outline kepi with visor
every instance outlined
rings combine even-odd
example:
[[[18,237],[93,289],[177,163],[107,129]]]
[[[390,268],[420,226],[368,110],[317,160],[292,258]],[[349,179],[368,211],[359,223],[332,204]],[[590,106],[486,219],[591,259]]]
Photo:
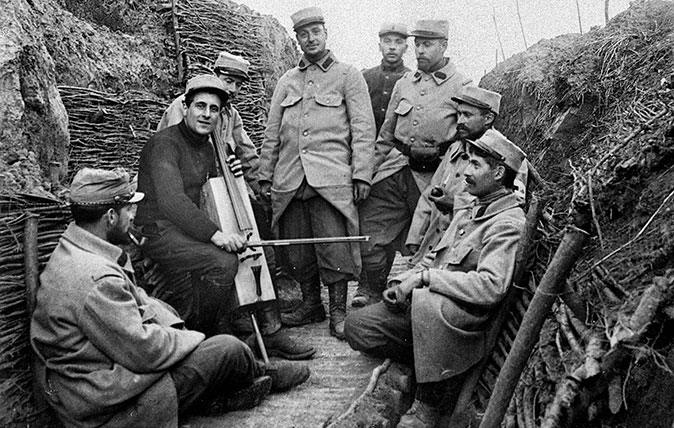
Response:
[[[460,103],[464,103],[472,106],[489,110],[499,116],[500,109],[501,95],[498,93],[474,86],[469,85],[463,87],[460,95],[451,98],[451,100]]]
[[[478,139],[474,141],[469,141],[469,143],[482,150],[494,158],[502,162],[509,168],[514,171],[518,171],[523,161],[527,155],[516,145],[499,132],[493,129],[489,129]]]

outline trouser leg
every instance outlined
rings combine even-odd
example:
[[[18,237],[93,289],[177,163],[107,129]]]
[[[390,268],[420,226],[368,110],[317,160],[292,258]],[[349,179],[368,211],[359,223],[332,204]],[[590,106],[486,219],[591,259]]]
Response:
[[[354,350],[365,352],[383,358],[390,358],[409,365],[413,364],[413,352],[411,318],[410,312],[395,314],[390,312],[384,304],[380,302],[352,312],[346,317],[344,330],[346,340]]]
[[[353,305],[359,307],[379,301],[381,293],[385,288],[387,279],[396,254],[396,250],[402,250],[420,193],[409,168],[405,168],[395,174],[373,185],[368,199],[362,202],[359,208],[359,215],[361,234],[371,236],[370,241],[361,243],[361,255],[365,274],[360,277],[365,280],[353,300]]]
[[[192,281],[180,284],[168,283],[165,291],[158,297],[172,305],[186,322],[188,327],[210,334],[217,332],[217,325],[221,323],[222,317],[229,317],[236,308],[236,300],[233,286],[238,264],[237,255],[220,249],[210,243],[199,242],[184,234],[174,226],[160,229],[158,235],[149,237],[143,248],[145,254],[160,265],[169,277],[178,277],[189,271],[192,275]]]
[[[216,335],[204,341],[185,359],[169,371],[175,385],[178,397],[179,409],[179,414],[183,414],[194,404],[201,399],[207,400],[215,396],[231,393],[252,383],[255,378],[264,372],[255,360],[252,352],[244,343],[232,336],[224,335]]]

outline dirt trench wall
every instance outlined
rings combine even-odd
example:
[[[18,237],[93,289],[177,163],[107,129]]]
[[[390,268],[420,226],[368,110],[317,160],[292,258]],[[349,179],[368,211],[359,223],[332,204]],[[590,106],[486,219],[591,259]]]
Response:
[[[67,115],[56,88],[56,75],[54,63],[40,37],[40,13],[28,2],[16,0],[1,0],[0,5],[0,50],[0,123],[0,191],[46,193],[51,188],[44,178],[48,176],[50,162],[56,165],[65,163],[67,158],[68,136],[68,124]]]
[[[217,25],[200,26],[201,17],[191,11],[191,3],[178,1],[173,9],[172,4],[147,1],[99,0],[2,0],[0,22],[0,82],[0,177],[0,193],[10,194],[18,192],[44,194],[66,185],[74,172],[69,163],[71,153],[68,116],[59,95],[58,87],[84,88],[118,97],[132,90],[167,103],[183,91],[185,80],[196,73],[209,72],[219,51],[226,50],[241,54],[251,60],[251,80],[235,102],[254,141],[260,145],[269,100],[279,76],[297,62],[298,54],[295,44],[275,18],[260,15],[248,8],[228,0],[199,2],[197,7],[204,18],[217,17]],[[138,133],[123,126],[122,138],[138,139]],[[154,129],[157,121],[140,118],[136,122],[147,123],[147,133]],[[95,127],[96,123],[84,123],[87,128]],[[96,110],[98,105],[83,106]],[[129,115],[143,113],[130,110]]]
[[[674,265],[674,130],[674,3],[670,1],[633,2],[630,9],[611,20],[605,28],[596,28],[583,35],[567,35],[543,41],[499,65],[482,79],[481,86],[500,92],[504,97],[496,126],[525,150],[540,173],[550,183],[552,199],[545,215],[561,228],[572,202],[585,202],[594,209],[594,234],[569,280],[572,287],[586,303],[590,316],[588,325],[602,337],[606,337],[632,313],[654,276],[663,274]],[[583,423],[636,427],[670,426],[674,417],[674,394],[671,389],[673,376],[662,363],[673,366],[671,324],[666,315],[658,315],[631,358],[631,364],[642,368],[628,372],[628,367],[620,367],[625,395],[615,393],[593,404]],[[554,385],[565,373],[573,370],[583,357],[572,351],[554,315],[540,336],[553,339],[539,345],[525,373],[527,384],[539,401],[531,404],[540,417],[554,394]],[[656,409],[643,406],[664,384],[669,398]],[[657,385],[647,379],[663,378]],[[663,308],[673,303],[671,298],[663,303]],[[619,404],[623,399],[630,411]]]

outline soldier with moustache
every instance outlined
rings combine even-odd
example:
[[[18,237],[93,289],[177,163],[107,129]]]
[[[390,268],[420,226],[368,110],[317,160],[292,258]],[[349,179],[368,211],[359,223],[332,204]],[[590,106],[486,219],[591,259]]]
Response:
[[[447,48],[448,22],[441,20],[419,20],[411,34],[414,38],[418,70],[407,73],[396,83],[376,142],[375,171],[370,197],[359,206],[362,234],[371,236],[370,242],[362,244],[363,270],[364,274],[353,302],[355,306],[363,306],[379,301],[397,251],[408,254],[404,244],[420,194],[427,188],[431,178],[449,144],[456,139],[457,109],[452,97],[459,95],[463,87],[471,83],[471,79],[461,73],[445,54]]]
[[[472,198],[455,197],[452,221],[441,239],[414,268],[391,280],[384,294],[384,301],[350,313],[346,320],[345,331],[347,340],[352,348],[381,357],[394,359],[413,366],[417,384],[414,403],[400,421],[397,428],[430,428],[435,426],[440,416],[440,404],[445,404],[450,411],[458,397],[467,371],[483,358],[489,322],[505,295],[512,280],[518,243],[524,226],[525,218],[520,202],[514,192],[514,181],[525,155],[518,147],[497,131],[489,128],[480,138],[467,144],[467,163],[463,171],[467,192]]]
[[[466,86],[458,96],[452,98],[457,104],[457,140],[451,144],[440,165],[432,177],[430,185],[422,194],[416,207],[405,245],[413,256],[409,262],[412,266],[421,261],[426,253],[437,244],[451,222],[454,198],[464,191],[463,171],[468,163],[467,142],[479,139],[488,129],[492,129],[500,111],[501,94],[474,86]],[[525,159],[515,180],[516,194],[524,202],[525,186],[527,181],[528,163]]]

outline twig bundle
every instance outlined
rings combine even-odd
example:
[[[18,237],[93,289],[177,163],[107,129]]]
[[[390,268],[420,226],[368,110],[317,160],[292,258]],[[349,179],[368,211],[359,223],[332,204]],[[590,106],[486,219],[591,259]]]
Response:
[[[40,214],[40,228],[38,234],[38,259],[41,265],[45,264],[70,218],[69,210],[60,202],[40,199],[34,197],[17,195],[18,196],[0,196],[0,408],[10,411],[5,413],[0,413],[0,425],[5,426],[17,417],[26,417],[30,412],[31,385],[30,354],[28,335],[29,321],[25,294],[26,288],[24,280],[23,249],[24,222],[30,213]]]

